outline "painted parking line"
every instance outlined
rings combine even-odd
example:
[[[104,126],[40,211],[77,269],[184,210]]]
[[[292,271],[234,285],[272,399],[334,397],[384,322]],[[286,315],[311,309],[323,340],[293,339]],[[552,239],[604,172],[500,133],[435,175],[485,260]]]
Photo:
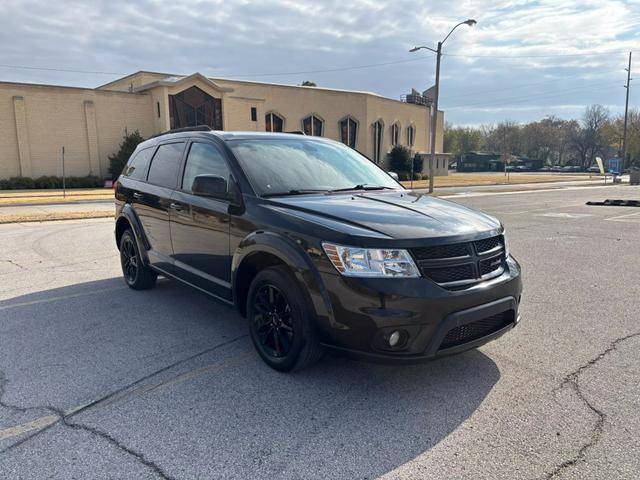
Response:
[[[568,213],[566,212],[553,212],[555,213],[550,213],[536,214],[535,216],[555,218],[570,219],[577,219],[591,217],[594,215],[590,214]]]
[[[64,417],[69,418],[78,412],[95,408],[107,406],[120,401],[128,399],[134,396],[141,396],[147,393],[194,379],[208,373],[218,373],[232,367],[241,365],[256,355],[251,351],[234,357],[224,362],[211,364],[167,379],[160,382],[140,386],[136,388],[124,391],[117,395],[108,397],[103,401],[98,400],[86,403],[72,408],[64,412]],[[57,415],[47,415],[25,423],[4,429],[0,431],[0,440],[3,440],[17,437],[34,430],[41,430],[54,424],[60,421],[61,417]]]
[[[0,311],[9,309],[35,305],[82,297],[87,296],[121,290],[125,290],[129,287],[123,286],[113,287],[88,291],[89,292],[83,292],[72,294],[50,297],[42,299],[25,302],[16,303],[12,303],[4,305],[0,305]]]
[[[611,221],[615,221],[633,223],[640,223],[640,212],[635,212],[633,213],[627,214],[606,218],[606,220]]]

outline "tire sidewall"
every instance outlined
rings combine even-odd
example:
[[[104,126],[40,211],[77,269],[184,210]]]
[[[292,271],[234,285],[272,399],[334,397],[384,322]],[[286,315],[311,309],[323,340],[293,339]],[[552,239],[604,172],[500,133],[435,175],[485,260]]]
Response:
[[[303,294],[293,275],[289,274],[280,268],[269,268],[260,272],[254,279],[250,287],[247,299],[247,315],[252,343],[263,360],[274,369],[282,371],[289,371],[295,367],[308,335],[309,322],[311,321]],[[292,348],[286,356],[281,358],[273,357],[264,351],[257,336],[253,320],[256,311],[253,306],[254,300],[260,288],[269,284],[278,288],[289,304],[292,314],[292,323],[294,330],[294,335]]]

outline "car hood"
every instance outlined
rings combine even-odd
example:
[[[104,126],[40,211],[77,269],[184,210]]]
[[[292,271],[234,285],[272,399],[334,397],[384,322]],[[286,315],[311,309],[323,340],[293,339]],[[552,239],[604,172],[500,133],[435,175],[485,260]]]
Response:
[[[272,206],[281,211],[330,228],[357,235],[401,239],[409,239],[443,237],[468,237],[487,232],[493,232],[502,228],[500,222],[495,218],[483,213],[452,202],[410,191],[396,191],[392,192],[367,192],[348,194],[330,194],[290,196],[270,199]]]

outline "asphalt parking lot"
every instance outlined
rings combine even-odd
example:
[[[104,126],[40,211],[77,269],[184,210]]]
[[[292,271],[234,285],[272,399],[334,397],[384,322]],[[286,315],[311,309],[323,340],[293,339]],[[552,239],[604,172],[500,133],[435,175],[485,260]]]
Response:
[[[162,279],[154,290],[135,292],[123,285],[110,219],[0,225],[0,478],[165,478],[169,479],[266,478],[369,479],[373,478],[566,479],[634,478],[640,477],[640,256],[640,208],[585,206],[587,200],[640,197],[640,188],[626,186],[456,197],[456,201],[496,214],[506,225],[512,251],[523,266],[525,286],[519,327],[496,341],[475,351],[417,366],[393,367],[328,357],[312,368],[289,376],[271,370],[254,354],[244,321],[231,309],[176,283]]]

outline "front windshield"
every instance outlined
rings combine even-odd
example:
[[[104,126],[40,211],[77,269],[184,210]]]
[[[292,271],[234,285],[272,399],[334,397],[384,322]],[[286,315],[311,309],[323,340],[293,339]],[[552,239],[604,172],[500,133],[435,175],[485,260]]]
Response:
[[[228,143],[257,193],[262,196],[273,195],[282,195],[290,193],[306,193],[354,188],[363,189],[374,189],[381,188],[398,189],[403,188],[385,172],[355,150],[338,143],[314,140],[303,137],[299,139],[284,139],[233,140]]]

